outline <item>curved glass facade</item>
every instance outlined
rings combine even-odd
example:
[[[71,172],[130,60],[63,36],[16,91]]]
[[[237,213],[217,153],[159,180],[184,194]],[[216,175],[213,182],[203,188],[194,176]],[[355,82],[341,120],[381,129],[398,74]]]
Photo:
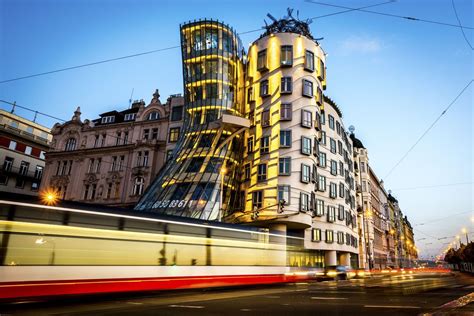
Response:
[[[243,141],[239,131],[239,126],[228,122],[237,117],[244,117],[244,83],[243,66],[244,52],[240,39],[232,28],[218,21],[201,20],[183,24],[180,28],[183,65],[183,79],[185,95],[185,113],[183,130],[170,160],[157,177],[136,207],[137,210],[145,210],[170,215],[197,218],[208,220],[219,220],[239,207],[239,165],[242,159]]]

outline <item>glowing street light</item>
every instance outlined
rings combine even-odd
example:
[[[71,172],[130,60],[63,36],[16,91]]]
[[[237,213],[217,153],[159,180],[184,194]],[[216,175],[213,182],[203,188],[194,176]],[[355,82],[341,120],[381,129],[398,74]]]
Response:
[[[59,200],[59,196],[58,192],[52,189],[48,189],[40,193],[41,202],[47,205],[56,205]]]
[[[466,238],[466,244],[469,244],[468,234],[467,233],[467,229],[466,228],[462,228],[462,233],[464,233]]]

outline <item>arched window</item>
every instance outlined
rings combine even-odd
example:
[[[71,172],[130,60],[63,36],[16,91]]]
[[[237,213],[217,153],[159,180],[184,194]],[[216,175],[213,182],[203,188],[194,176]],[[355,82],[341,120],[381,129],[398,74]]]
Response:
[[[74,138],[69,138],[66,143],[65,148],[66,151],[71,151],[75,150],[76,146],[76,139]]]
[[[144,188],[144,182],[145,182],[143,177],[138,177],[136,178],[135,179],[133,189],[133,195],[142,195]]]
[[[160,116],[159,112],[156,111],[154,112],[149,113],[148,118],[148,120],[157,120],[161,117]]]

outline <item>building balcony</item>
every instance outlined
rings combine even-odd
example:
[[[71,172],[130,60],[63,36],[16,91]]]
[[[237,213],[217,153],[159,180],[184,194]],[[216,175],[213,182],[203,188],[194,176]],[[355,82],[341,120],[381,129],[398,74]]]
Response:
[[[15,134],[20,136],[26,139],[29,139],[36,142],[41,143],[45,145],[49,145],[49,140],[39,136],[18,128],[11,126],[7,124],[1,124],[0,126],[0,130],[3,130],[12,134]]]
[[[35,170],[30,170],[24,171],[24,169],[16,167],[11,167],[9,168],[1,168],[0,170],[0,174],[11,176],[20,177],[24,178],[25,180],[28,179],[36,181],[41,181],[42,175],[42,173],[37,174]]]

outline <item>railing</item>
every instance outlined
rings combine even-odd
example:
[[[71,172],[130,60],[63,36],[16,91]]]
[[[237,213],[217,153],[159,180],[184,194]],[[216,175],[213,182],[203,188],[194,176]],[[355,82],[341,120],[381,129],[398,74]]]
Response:
[[[0,174],[6,174],[19,176],[21,177],[34,179],[40,181],[42,177],[42,172],[37,176],[36,170],[21,171],[21,168],[16,167],[12,167],[6,168],[2,167],[1,169],[0,167]]]
[[[0,129],[8,130],[9,131],[36,141],[39,142],[44,143],[42,144],[48,145],[49,143],[48,139],[42,137],[20,129],[9,125],[7,124],[0,124]]]

